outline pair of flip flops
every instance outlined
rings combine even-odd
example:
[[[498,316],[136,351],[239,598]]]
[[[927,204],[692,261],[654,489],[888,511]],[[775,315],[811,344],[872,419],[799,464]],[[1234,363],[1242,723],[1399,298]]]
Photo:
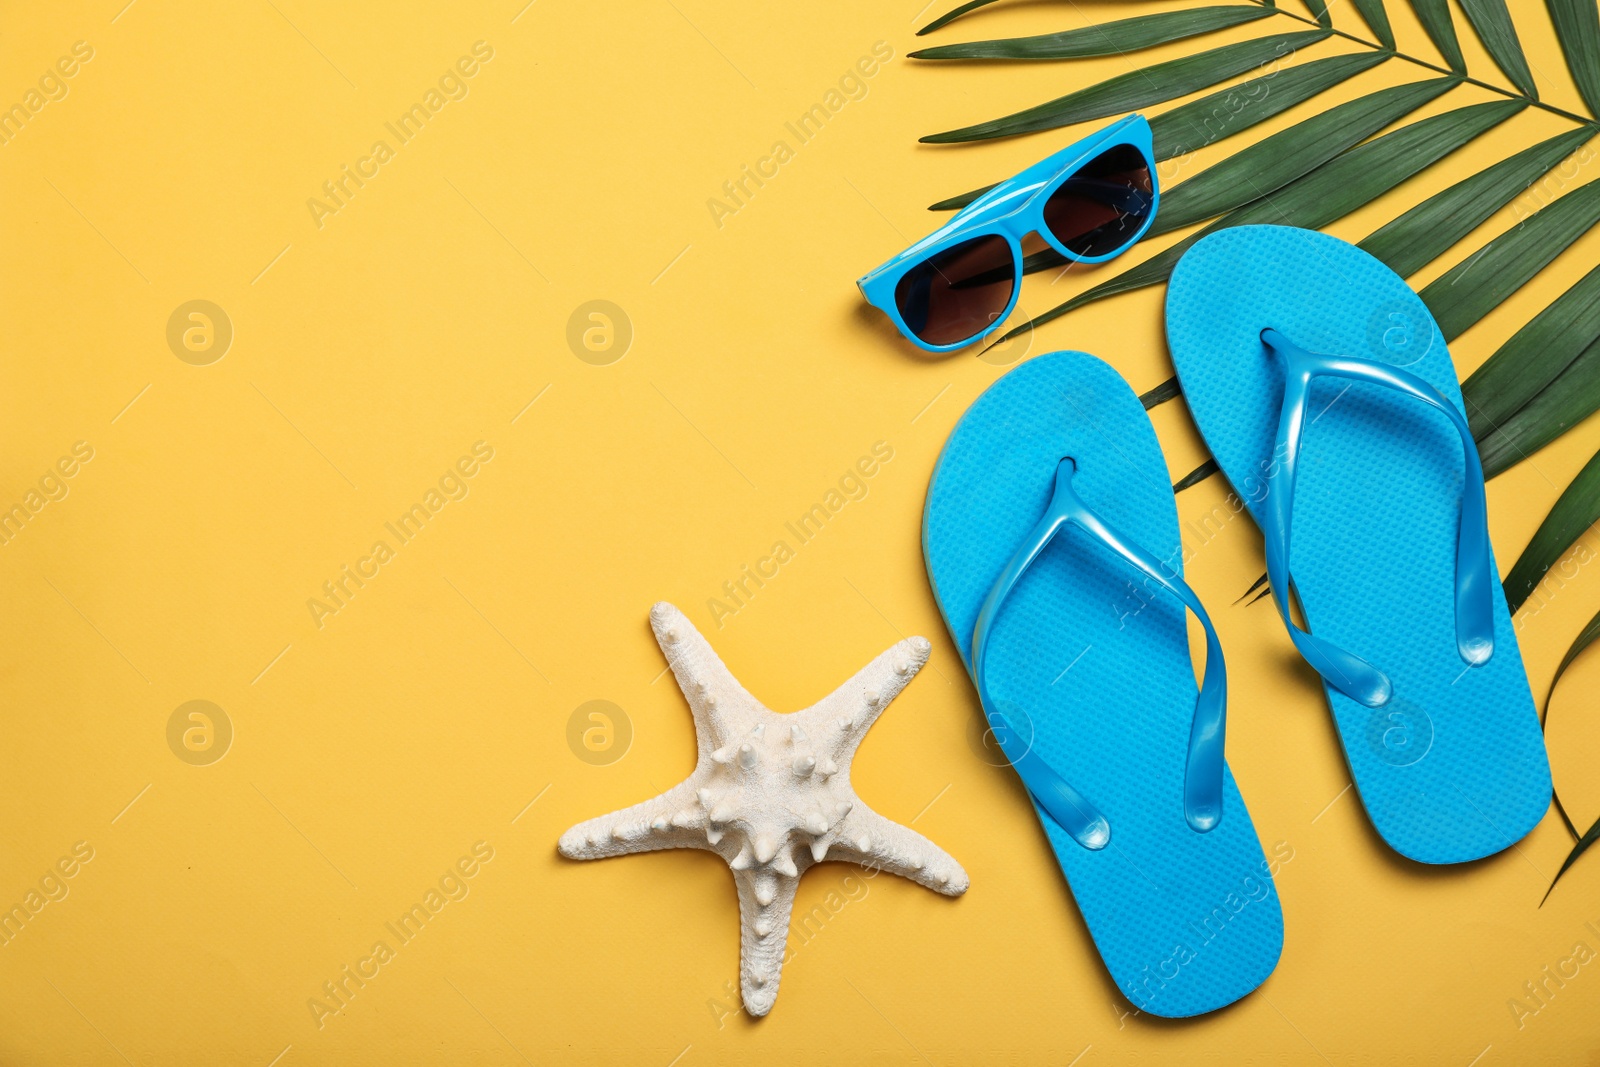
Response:
[[[1264,533],[1271,591],[1299,653],[1321,676],[1356,789],[1376,830],[1400,854],[1430,865],[1470,861],[1506,849],[1543,818],[1552,790],[1541,732],[1485,530],[1483,480],[1450,354],[1426,307],[1399,276],[1361,250],[1312,230],[1248,225],[1200,240],[1173,271],[1167,302],[1168,341],[1190,409],[1219,466]],[[1284,920],[1268,860],[1224,756],[1226,672],[1215,628],[1186,582],[1175,499],[1158,440],[1139,400],[1114,369],[1086,353],[1060,352],[1034,358],[1001,378],[974,403],[952,433],[930,482],[924,524],[924,556],[940,608],[973,677],[989,727],[1021,778],[1106,966],[1131,1003],[1148,1013],[1181,1018],[1237,1001],[1267,979],[1281,952]],[[1208,648],[1197,695],[1184,612],[1200,619]]]

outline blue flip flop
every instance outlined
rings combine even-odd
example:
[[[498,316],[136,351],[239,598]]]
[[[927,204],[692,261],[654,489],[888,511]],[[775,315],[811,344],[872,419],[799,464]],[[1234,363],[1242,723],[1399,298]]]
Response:
[[[1200,240],[1182,257],[1171,278],[1166,307],[1168,342],[1189,409],[1220,467],[1263,531],[1271,589],[1294,645],[1322,678],[1354,782],[1374,826],[1396,852],[1435,865],[1476,859],[1507,849],[1541,820],[1550,802],[1551,780],[1540,727],[1488,539],[1481,464],[1467,425],[1456,371],[1442,336],[1423,301],[1385,264],[1343,241],[1311,230],[1265,225],[1225,229]],[[1302,610],[1304,630],[1290,616],[1291,588]]]
[[[1273,873],[1223,755],[1226,679],[1221,647],[1204,609],[1181,575],[1182,553],[1175,502],[1159,443],[1139,400],[1114,369],[1083,352],[1057,352],[1032,359],[1003,376],[972,405],[951,434],[931,478],[924,519],[924,553],[935,597],[976,685],[990,729],[1031,796],[1038,817],[1108,971],[1132,1004],[1156,1016],[1190,1017],[1232,1003],[1260,985],[1278,962],[1284,928]],[[1198,699],[1187,639],[1185,607],[1202,620],[1207,640],[1205,671]]]

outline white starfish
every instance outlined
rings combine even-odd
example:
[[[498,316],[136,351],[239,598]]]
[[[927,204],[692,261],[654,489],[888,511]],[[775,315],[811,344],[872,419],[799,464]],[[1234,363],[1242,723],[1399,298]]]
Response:
[[[718,853],[733,870],[741,909],[741,993],[746,1011],[755,1016],[767,1015],[775,1001],[792,909],[802,871],[827,857],[893,872],[949,896],[961,895],[970,886],[967,874],[955,860],[925,837],[876,813],[856,797],[849,782],[849,764],[866,730],[927,661],[932,646],[921,636],[898,642],[822,701],[802,711],[783,715],[766,708],[743,688],[681,611],[664,601],[651,608],[651,625],[693,713],[699,757],[691,777],[654,799],[575,825],[560,837],[559,851],[570,859],[593,859],[668,848],[695,847]]]

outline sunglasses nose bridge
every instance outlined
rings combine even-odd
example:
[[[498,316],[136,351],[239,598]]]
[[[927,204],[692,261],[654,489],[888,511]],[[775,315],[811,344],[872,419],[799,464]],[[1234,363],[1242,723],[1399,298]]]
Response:
[[[1018,210],[1006,216],[1002,221],[1003,231],[1010,239],[1019,244],[1031,233],[1035,233],[1038,228],[1031,212],[1024,206],[1019,206]]]

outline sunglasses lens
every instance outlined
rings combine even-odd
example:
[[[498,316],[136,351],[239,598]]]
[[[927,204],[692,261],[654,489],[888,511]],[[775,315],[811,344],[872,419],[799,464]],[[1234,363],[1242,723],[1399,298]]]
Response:
[[[1093,257],[1104,256],[1129,244],[1147,220],[1153,203],[1153,188],[1148,162],[1139,150],[1124,144],[1099,154],[1061,184],[1047,200],[1042,211],[1046,225],[1059,242],[1078,256]]]
[[[1007,240],[995,234],[973,238],[940,252],[907,271],[897,284],[895,296],[898,311],[907,327],[923,342],[934,345],[955,344],[975,337],[1003,314],[1010,302],[1016,283],[1015,261]]]

